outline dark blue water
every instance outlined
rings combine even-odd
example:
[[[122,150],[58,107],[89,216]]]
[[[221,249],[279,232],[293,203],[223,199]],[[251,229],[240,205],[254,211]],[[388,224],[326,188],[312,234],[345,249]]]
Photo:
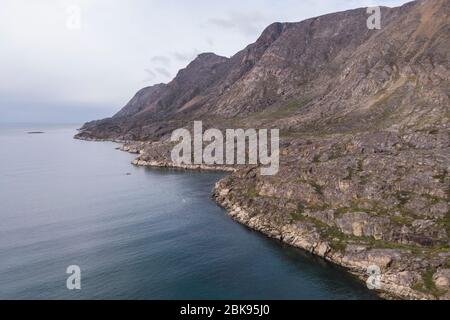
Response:
[[[132,155],[115,150],[116,144],[78,141],[73,139],[75,126],[1,126],[0,136],[0,299],[82,299],[86,298],[131,299],[370,299],[376,297],[356,280],[341,269],[293,248],[284,246],[234,222],[210,198],[212,186],[224,174],[212,173],[180,172],[132,167]],[[77,264],[81,269],[81,291],[69,291],[66,287],[66,267]],[[46,131],[39,135],[28,135],[26,131]]]

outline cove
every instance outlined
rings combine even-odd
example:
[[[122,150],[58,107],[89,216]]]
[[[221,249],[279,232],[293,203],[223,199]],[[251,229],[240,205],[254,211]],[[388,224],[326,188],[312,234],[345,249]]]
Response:
[[[87,142],[72,139],[76,126],[0,126],[0,199],[2,206],[0,213],[0,299],[251,299],[377,299],[376,295],[345,270],[297,249],[286,246],[234,222],[211,198],[211,191],[214,185],[225,174],[209,172],[186,172],[136,167],[129,164],[136,156],[115,150],[116,144],[105,142]],[[67,268],[72,264],[81,268],[81,290],[66,290]],[[46,131],[45,135],[27,135],[28,131]]]

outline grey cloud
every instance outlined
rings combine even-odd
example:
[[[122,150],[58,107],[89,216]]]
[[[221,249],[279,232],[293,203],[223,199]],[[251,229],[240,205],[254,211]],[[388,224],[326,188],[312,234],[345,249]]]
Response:
[[[157,76],[152,70],[148,69],[144,69],[145,73],[146,71],[147,76],[145,80],[143,81],[145,82],[154,81]]]
[[[245,13],[238,13],[229,13],[228,17],[222,18],[213,18],[208,20],[206,24],[226,29],[235,29],[247,36],[254,36],[259,34],[262,30],[262,28],[270,23],[270,18],[266,17],[259,12]]]
[[[156,69],[155,67],[155,71],[159,74],[168,78],[172,77],[171,76],[171,73],[166,69],[161,67],[157,67]]]
[[[178,61],[183,63],[192,61],[200,52],[199,50],[195,49],[194,51],[190,52],[177,52],[173,53],[174,58]]]
[[[171,59],[169,57],[163,56],[155,56],[151,58],[151,61],[155,63],[162,64],[168,66],[171,64]]]
[[[238,25],[236,23],[230,20],[225,19],[213,18],[208,21],[209,23],[220,27],[227,28],[234,28]]]

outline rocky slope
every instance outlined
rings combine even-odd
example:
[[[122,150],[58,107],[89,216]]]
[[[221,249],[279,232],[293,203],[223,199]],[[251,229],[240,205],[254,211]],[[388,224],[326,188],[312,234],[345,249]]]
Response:
[[[187,166],[183,169],[219,169],[234,172],[215,186],[214,199],[226,208],[234,219],[279,240],[304,249],[344,266],[365,279],[368,266],[375,264],[382,268],[381,291],[405,298],[450,299],[449,200],[450,173],[449,106],[450,0],[426,0],[413,2],[397,8],[382,8],[382,30],[366,29],[367,10],[359,9],[322,16],[297,23],[276,23],[269,26],[257,41],[229,59],[210,53],[201,54],[170,82],[143,89],[114,117],[85,124],[76,138],[127,141],[124,150],[141,153],[134,164],[171,167],[169,138],[173,129],[192,126],[192,120],[203,120],[205,127],[226,128],[280,128],[282,137],[280,173],[272,177],[261,176],[254,166],[226,167]]]

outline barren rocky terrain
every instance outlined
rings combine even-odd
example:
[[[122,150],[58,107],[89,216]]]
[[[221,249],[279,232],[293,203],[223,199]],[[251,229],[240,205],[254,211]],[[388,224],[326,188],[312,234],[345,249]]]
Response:
[[[216,184],[212,197],[236,220],[267,235],[311,252],[345,267],[365,280],[370,264],[381,267],[381,294],[389,297],[413,299],[450,299],[450,214],[449,210],[450,162],[449,108],[450,88],[450,0],[424,0],[412,2],[397,8],[382,8],[382,30],[369,30],[366,26],[367,14],[365,8],[331,14],[295,23],[275,23],[269,26],[255,42],[228,59],[211,53],[201,54],[170,82],[142,89],[121,111],[111,118],[90,122],[82,127],[76,138],[90,140],[111,140],[124,142],[123,150],[140,154],[134,163],[140,165],[171,167],[170,152],[172,145],[169,141],[172,130],[182,127],[191,128],[193,120],[202,120],[206,128],[279,128],[281,136],[280,172],[274,176],[261,176],[257,166],[185,166],[184,169],[208,169],[227,170],[232,173]]]

